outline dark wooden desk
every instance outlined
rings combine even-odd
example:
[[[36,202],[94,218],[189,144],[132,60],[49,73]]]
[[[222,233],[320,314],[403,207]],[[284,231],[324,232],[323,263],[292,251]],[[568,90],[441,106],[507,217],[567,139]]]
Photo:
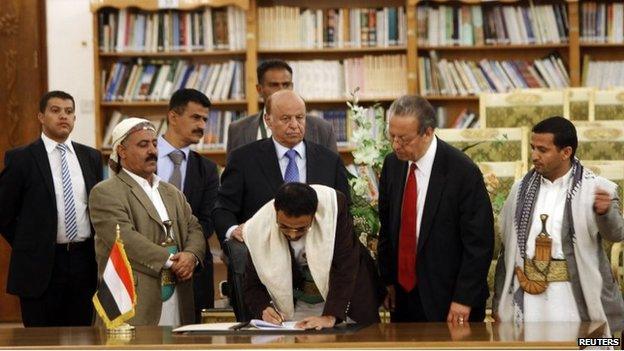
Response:
[[[566,348],[577,349],[577,337],[600,337],[604,328],[604,323],[528,323],[521,327],[515,327],[510,323],[475,323],[461,327],[450,327],[444,323],[429,323],[427,324],[383,324],[373,325],[350,334],[280,335],[256,335],[252,336],[222,335],[180,335],[171,333],[171,328],[163,327],[137,327],[134,337],[130,340],[118,339],[108,336],[103,328],[80,327],[68,328],[22,328],[0,329],[0,348],[73,349],[97,349],[112,348],[135,349],[207,349],[212,348],[229,349],[278,348],[436,348],[444,347],[459,348],[537,348],[541,349],[554,348]]]

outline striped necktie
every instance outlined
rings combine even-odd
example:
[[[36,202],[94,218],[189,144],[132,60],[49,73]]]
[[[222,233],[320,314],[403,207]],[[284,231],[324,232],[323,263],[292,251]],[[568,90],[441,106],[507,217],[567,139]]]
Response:
[[[73,189],[71,179],[67,158],[68,146],[64,144],[60,143],[57,146],[61,154],[61,171],[63,191],[64,212],[65,222],[65,233],[69,241],[71,242],[77,237],[78,231],[75,206]]]

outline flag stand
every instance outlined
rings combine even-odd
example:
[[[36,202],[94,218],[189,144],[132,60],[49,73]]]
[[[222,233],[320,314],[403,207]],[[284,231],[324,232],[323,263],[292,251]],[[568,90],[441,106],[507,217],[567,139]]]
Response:
[[[107,334],[122,335],[130,335],[134,334],[135,330],[135,327],[126,323],[124,323],[118,327],[107,329]]]

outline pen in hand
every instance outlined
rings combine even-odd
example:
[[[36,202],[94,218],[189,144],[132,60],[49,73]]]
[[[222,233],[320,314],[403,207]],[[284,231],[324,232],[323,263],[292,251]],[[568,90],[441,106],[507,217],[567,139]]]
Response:
[[[271,306],[275,311],[279,317],[279,325],[282,326],[284,321],[281,313],[278,309],[273,301],[271,299],[270,304]]]

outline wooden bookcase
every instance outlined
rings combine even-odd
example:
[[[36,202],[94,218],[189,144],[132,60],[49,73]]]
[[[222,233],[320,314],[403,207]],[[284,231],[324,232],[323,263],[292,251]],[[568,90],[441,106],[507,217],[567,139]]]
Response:
[[[391,79],[406,79],[408,94],[419,93],[418,56],[425,55],[430,50],[435,50],[441,58],[474,60],[487,59],[509,59],[532,60],[556,51],[563,59],[567,67],[571,86],[581,86],[581,57],[588,53],[597,59],[609,59],[623,54],[615,54],[624,44],[585,44],[580,42],[580,4],[578,0],[566,0],[569,29],[567,44],[521,45],[439,46],[417,45],[417,6],[425,1],[413,0],[386,0],[364,1],[318,0],[313,3],[301,0],[169,0],[170,4],[176,1],[178,10],[190,10],[204,7],[237,6],[246,11],[246,50],[197,52],[142,53],[138,52],[100,53],[98,39],[98,11],[106,7],[119,8],[134,7],[147,11],[156,11],[160,0],[92,0],[94,31],[96,130],[96,142],[98,147],[102,148],[102,138],[112,109],[121,109],[137,115],[164,116],[166,112],[166,102],[102,102],[100,74],[103,67],[109,67],[116,60],[122,57],[171,58],[206,61],[235,58],[245,61],[245,100],[216,102],[214,106],[221,109],[244,109],[250,114],[258,111],[260,107],[255,87],[256,81],[255,70],[259,61],[271,58],[279,58],[287,60],[341,59],[371,55],[405,54],[407,58],[407,77],[395,77]],[[392,6],[405,8],[407,28],[406,46],[382,47],[306,49],[293,48],[281,49],[262,49],[258,47],[258,8],[272,6],[293,6],[318,9],[331,8],[358,8]],[[434,106],[445,106],[449,117],[457,115],[462,109],[469,108],[478,112],[478,96],[426,96]],[[492,1],[470,0],[430,0],[426,2],[450,5],[482,4],[528,4],[528,0],[504,0]],[[308,109],[346,108],[347,97],[323,100],[306,100]],[[371,105],[378,102],[387,107],[397,96],[380,96],[361,100],[362,105]],[[202,152],[219,163],[224,164],[224,150],[212,150]],[[349,148],[342,148],[341,153],[345,162],[352,162]],[[538,1],[536,3],[553,3],[553,1]]]

